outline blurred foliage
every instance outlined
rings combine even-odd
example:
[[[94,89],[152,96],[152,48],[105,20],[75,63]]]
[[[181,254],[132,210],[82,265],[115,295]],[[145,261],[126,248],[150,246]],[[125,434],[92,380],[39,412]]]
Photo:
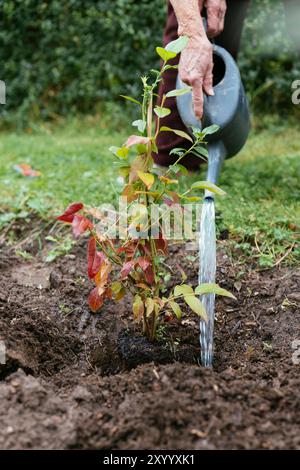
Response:
[[[156,64],[155,46],[161,42],[163,24],[166,14],[164,0],[141,0],[137,2],[133,0],[50,0],[46,1],[30,0],[0,0],[1,9],[0,22],[0,62],[2,66],[1,77],[7,83],[7,105],[1,109],[2,114],[17,109],[20,117],[28,115],[32,118],[42,118],[55,117],[55,113],[66,114],[76,112],[91,112],[98,101],[115,99],[121,92],[136,94],[140,73]]]
[[[295,109],[291,102],[291,85],[294,80],[300,79],[300,70],[299,55],[296,51],[300,51],[300,4],[297,0],[263,0],[252,0],[243,34],[242,49],[239,58],[239,63],[243,79],[252,107],[264,111],[272,112]],[[288,5],[288,8],[284,9],[284,4]]]
[[[113,0],[49,0],[45,1],[31,0],[0,0],[0,49],[1,79],[5,80],[7,88],[7,104],[0,107],[1,117],[7,122],[12,119],[20,121],[54,118],[58,115],[69,115],[76,112],[89,113],[95,111],[95,104],[118,99],[119,93],[137,95],[139,86],[139,76],[145,71],[157,65],[155,46],[161,42],[163,27],[166,15],[166,0],[160,0]],[[268,107],[290,105],[291,81],[300,77],[300,70],[285,30],[283,7],[280,0],[253,0],[244,34],[243,49],[240,55],[240,64],[247,90],[253,102]]]

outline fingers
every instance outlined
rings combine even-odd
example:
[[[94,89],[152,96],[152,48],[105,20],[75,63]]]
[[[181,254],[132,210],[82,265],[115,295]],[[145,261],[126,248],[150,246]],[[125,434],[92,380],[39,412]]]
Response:
[[[199,120],[202,118],[203,112],[203,82],[202,78],[200,78],[194,79],[190,78],[189,74],[183,71],[180,75],[180,79],[186,84],[193,87],[193,100],[194,112],[196,116]]]
[[[203,89],[206,94],[210,96],[214,96],[213,83],[213,62],[209,67],[203,81]]]
[[[193,99],[194,111],[195,115],[199,120],[202,118],[203,114],[203,84],[202,80],[198,79],[199,80],[195,80],[192,84],[193,88]]]
[[[215,37],[223,31],[224,27],[224,23],[226,11],[226,0],[206,0],[205,4],[207,12],[207,36],[211,38]]]
[[[189,74],[186,70],[182,70],[180,66],[179,69],[179,74],[181,81],[187,85],[191,86],[192,85],[191,80]]]
[[[205,35],[205,37],[200,36],[193,38],[189,45],[181,54],[179,65],[179,75],[182,81],[193,88],[193,104],[195,115],[198,119],[201,119],[203,114],[203,92],[210,96],[214,95],[213,86],[213,79],[212,75],[213,67],[213,49],[212,45]]]

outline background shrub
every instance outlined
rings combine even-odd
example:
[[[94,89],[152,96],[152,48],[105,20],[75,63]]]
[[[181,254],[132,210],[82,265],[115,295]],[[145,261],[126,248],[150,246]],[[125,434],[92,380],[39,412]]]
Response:
[[[3,120],[9,120],[11,115],[20,120],[40,118],[51,118],[57,115],[67,115],[75,112],[92,113],[96,104],[118,99],[120,93],[135,95],[138,91],[140,74],[158,64],[154,46],[160,43],[166,12],[166,0],[102,0],[98,1],[92,0],[0,0],[0,49],[1,79],[5,80],[7,88],[7,104],[0,108]],[[280,0],[253,0],[244,32],[243,48],[240,57],[240,66],[249,96],[260,106],[265,105],[268,109],[278,106],[286,106],[290,101],[291,80],[300,77],[300,70],[285,30],[283,8]]]

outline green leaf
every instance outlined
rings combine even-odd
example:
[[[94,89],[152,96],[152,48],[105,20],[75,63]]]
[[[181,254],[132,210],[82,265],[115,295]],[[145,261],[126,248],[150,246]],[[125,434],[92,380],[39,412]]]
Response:
[[[152,313],[154,311],[155,303],[153,299],[151,298],[147,298],[145,303],[146,309],[146,316],[149,317]]]
[[[192,127],[192,131],[195,137],[199,139],[203,139],[204,137],[204,135],[201,129],[194,127]]]
[[[202,200],[202,197],[194,196],[183,196],[179,195],[180,199],[190,202],[196,202]]]
[[[133,305],[133,309],[134,319],[138,322],[141,318],[144,312],[144,305],[142,300],[140,296],[139,295],[135,295]]]
[[[188,175],[188,171],[186,167],[178,163],[179,164],[173,165],[172,164],[171,169],[175,174],[179,172],[180,172],[184,175]]]
[[[212,134],[216,132],[220,129],[220,126],[219,126],[215,124],[212,125],[202,130],[202,133],[204,136]]]
[[[120,95],[120,97],[124,98],[124,99],[139,105],[142,106],[142,103],[134,98],[133,98],[129,96],[124,95]]]
[[[222,296],[229,297],[233,299],[237,298],[230,292],[225,289],[222,288],[218,285],[214,283],[204,283],[198,286],[197,286],[195,290],[195,294],[199,295],[210,294],[214,294]]]
[[[158,154],[158,148],[156,143],[155,140],[152,140],[151,148],[153,153]]]
[[[172,132],[179,136],[188,140],[193,143],[193,141],[192,137],[185,132],[181,130],[173,129],[169,127],[165,126],[162,126],[160,129],[161,132],[165,131]]]
[[[154,175],[150,173],[146,173],[139,171],[137,172],[138,176],[142,182],[146,185],[147,189],[150,190],[153,185],[155,181]]]
[[[218,195],[223,196],[227,193],[214,184],[210,182],[206,181],[199,181],[192,184],[191,189],[197,189],[208,190]]]
[[[132,122],[132,124],[133,126],[138,128],[139,132],[144,133],[144,132],[146,128],[146,121],[139,119],[140,120],[136,120]]]
[[[200,146],[195,147],[194,150],[195,152],[201,156],[203,156],[207,158],[209,157],[209,155],[208,151],[205,147],[198,145]]]
[[[194,295],[194,291],[192,287],[186,284],[183,284],[175,286],[174,290],[174,294],[177,298],[177,296]]]
[[[181,52],[187,45],[189,41],[189,38],[186,36],[180,36],[179,38],[171,42],[167,45],[165,49],[168,51],[169,51],[173,52],[177,54]]]
[[[169,60],[176,57],[177,53],[170,51],[167,50],[161,47],[157,47],[156,50],[157,53],[161,58],[164,62],[170,61]]]
[[[123,160],[127,158],[129,150],[125,146],[121,147],[110,146],[109,151],[113,153],[114,155],[120,159],[124,159]]]
[[[170,91],[166,94],[166,98],[181,96],[191,92],[192,91],[192,87],[187,87],[186,85],[186,87],[179,89],[175,89]]]
[[[184,299],[188,306],[199,316],[205,321],[207,321],[208,320],[206,312],[204,307],[202,303],[198,298],[193,295],[189,295],[191,296],[185,296]]]
[[[180,307],[178,303],[174,301],[169,301],[169,304],[174,313],[179,320],[180,320],[182,316],[182,312]]]
[[[137,144],[137,148],[136,146],[138,154],[141,154],[139,155],[147,153],[147,145],[143,144]]]
[[[124,166],[119,168],[119,175],[123,177],[123,178],[127,178],[130,172],[130,166]]]
[[[171,110],[168,108],[157,106],[154,109],[155,114],[160,118],[163,118],[167,116],[171,113]]]
[[[174,65],[166,64],[164,67],[164,71],[166,71],[170,69],[173,69],[178,70],[179,66],[178,68],[178,65]]]
[[[169,155],[173,155],[174,154],[180,156],[187,150],[183,148],[173,148],[169,153]]]
[[[111,289],[113,293],[114,294],[116,295],[117,294],[121,291],[122,287],[123,287],[121,282],[117,281],[116,281],[111,284]]]

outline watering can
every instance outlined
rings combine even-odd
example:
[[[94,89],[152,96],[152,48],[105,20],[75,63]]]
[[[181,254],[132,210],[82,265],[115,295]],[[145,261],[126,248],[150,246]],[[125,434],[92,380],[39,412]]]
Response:
[[[208,143],[208,161],[207,180],[212,183],[217,184],[219,176],[224,160],[237,154],[245,144],[250,130],[250,120],[248,103],[238,68],[233,58],[224,48],[214,45],[213,47],[214,63],[213,76],[214,96],[204,96],[204,105],[202,123],[194,115],[192,93],[183,94],[177,97],[177,106],[182,120],[187,128],[204,128],[216,123],[220,127],[215,133],[205,136]],[[214,194],[206,189],[202,208],[199,244],[199,284],[208,283],[214,284],[216,280],[216,240]],[[213,362],[213,345],[215,309],[215,294],[206,294],[200,296],[207,315],[207,321],[200,320],[200,330],[201,362],[204,367],[211,367]],[[178,76],[177,83],[177,89],[185,87]]]
[[[195,127],[200,129],[215,124],[219,126],[219,130],[213,134],[207,136],[209,158],[208,159],[208,169],[207,180],[217,185],[217,183],[224,159],[232,157],[240,151],[246,142],[250,128],[250,119],[248,103],[237,64],[231,55],[223,48],[213,44],[213,58],[214,62],[213,77],[214,96],[208,96],[204,95],[204,105],[202,123],[197,119],[194,113],[193,106],[192,93],[188,93],[177,97],[177,105],[179,113],[183,122],[187,128]],[[177,82],[177,89],[185,88],[178,75]],[[213,197],[212,193],[207,192],[205,197]]]

